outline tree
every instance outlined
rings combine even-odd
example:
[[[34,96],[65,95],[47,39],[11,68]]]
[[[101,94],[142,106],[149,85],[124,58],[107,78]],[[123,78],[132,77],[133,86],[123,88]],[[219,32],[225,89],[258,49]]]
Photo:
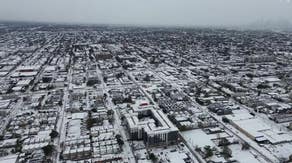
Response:
[[[250,73],[249,73],[245,75],[251,79],[253,79],[254,75]]]
[[[117,139],[121,139],[123,137],[119,134],[118,134],[114,137]]]
[[[114,120],[114,117],[112,117],[108,119],[109,123],[112,124],[113,124]]]
[[[4,140],[4,136],[2,135],[0,135],[0,141]]]
[[[92,86],[99,83],[97,82],[99,81],[94,80],[90,80],[88,81],[87,81],[86,85],[91,87]]]
[[[52,85],[48,85],[47,87],[47,91],[48,90],[54,89],[54,86]]]
[[[159,101],[158,100],[155,93],[152,93],[152,97],[155,102]]]
[[[257,89],[266,89],[270,88],[270,86],[266,84],[262,84],[264,83],[260,84],[257,86]]]
[[[124,74],[122,73],[118,73],[117,75],[116,73],[116,78],[122,78]]]
[[[261,94],[261,90],[258,90],[257,96],[260,96]]]
[[[119,146],[123,146],[124,145],[124,141],[121,139],[117,139],[117,144],[118,142]]]
[[[95,122],[92,118],[88,118],[86,121],[86,126],[89,131],[93,126]]]
[[[292,90],[289,94],[289,98],[292,99]]]
[[[154,163],[157,159],[157,156],[153,153],[151,153],[150,152],[149,157]]]
[[[129,95],[128,97],[123,100],[123,103],[133,103],[132,97]]]
[[[110,110],[107,111],[107,115],[110,116],[114,114],[114,111],[110,109]]]
[[[98,111],[96,110],[98,109],[95,108],[91,109],[91,111],[92,112],[96,113]]]
[[[203,105],[204,105],[204,102],[197,97],[195,99],[198,104]]]
[[[292,123],[291,121],[287,127],[289,130],[292,130]]]
[[[15,148],[15,152],[21,152],[22,148],[22,141],[21,143],[20,139],[17,139],[17,140]]]
[[[221,138],[218,143],[218,146],[226,146],[230,144],[230,143],[228,139],[224,137],[225,138]]]
[[[50,134],[51,139],[53,139],[57,137],[58,137],[59,133],[55,130],[52,130]]]
[[[178,127],[180,131],[184,131],[188,130],[188,127],[184,125],[183,125],[179,127]]]
[[[45,77],[42,79],[44,83],[48,83],[51,82],[52,78]]]
[[[116,138],[119,145],[122,146],[124,145],[124,141],[122,140],[122,136],[118,134],[114,137]]]
[[[204,147],[205,153],[205,157],[208,158],[213,156],[213,152],[212,148],[208,145]]]
[[[106,84],[107,81],[107,77],[105,76],[104,75],[103,79]]]
[[[289,158],[288,162],[292,162],[292,153],[289,157]]]
[[[144,78],[143,80],[147,82],[149,82],[151,79],[151,77],[148,73]]]
[[[92,54],[94,53],[94,51],[92,47],[89,49],[89,53]]]
[[[108,96],[105,92],[103,96],[104,98],[105,100]]]
[[[202,151],[201,146],[200,148],[197,144],[195,147],[195,151],[200,152]]]
[[[226,160],[232,157],[232,152],[229,148],[228,146],[223,146],[221,154],[223,155],[224,159],[226,159]]]
[[[197,87],[196,90],[195,97],[199,97],[202,92],[202,88],[201,87]]]
[[[52,155],[53,152],[55,148],[54,145],[48,144],[50,145],[45,146],[42,148],[45,155],[45,156],[49,156]]]
[[[58,103],[59,106],[62,106],[63,104],[62,100],[61,102],[60,100]]]
[[[222,117],[222,121],[225,123],[230,123],[229,119],[225,117]]]
[[[246,142],[245,141],[242,145],[242,148],[240,149],[244,150],[248,150],[250,147],[250,145]]]

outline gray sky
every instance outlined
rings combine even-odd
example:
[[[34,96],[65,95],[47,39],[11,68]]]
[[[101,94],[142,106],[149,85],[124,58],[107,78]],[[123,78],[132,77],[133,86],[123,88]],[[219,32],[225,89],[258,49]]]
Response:
[[[12,20],[31,21],[54,22],[77,23],[117,24],[127,24],[150,25],[236,25],[247,24],[261,20],[287,20],[292,22],[292,0],[264,0],[0,0],[0,20]]]

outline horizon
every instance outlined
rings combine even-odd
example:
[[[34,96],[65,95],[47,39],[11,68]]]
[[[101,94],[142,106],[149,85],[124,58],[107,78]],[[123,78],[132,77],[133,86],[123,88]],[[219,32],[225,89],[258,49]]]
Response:
[[[218,1],[208,0],[185,0],[181,1],[175,0],[151,0],[147,1],[139,0],[125,0],[121,1],[109,0],[86,1],[74,0],[64,0],[58,1],[54,0],[48,1],[28,0],[24,2],[15,0],[1,0],[2,4],[0,7],[0,20],[5,21],[16,21],[70,24],[102,24],[140,26],[177,26],[182,27],[186,26],[221,27],[227,27],[248,26],[265,22],[272,22],[291,25],[292,21],[292,5],[290,0],[222,0]]]
[[[209,162],[292,163],[292,22],[292,7],[289,0],[61,0],[11,0],[0,5],[0,102],[0,163],[43,162],[47,163],[82,162],[95,163],[99,162],[156,163],[205,163]],[[123,2],[133,2],[131,6]]]
[[[153,25],[133,24],[113,24],[83,23],[76,23],[56,22],[51,22],[31,21],[14,21],[0,20],[0,25],[3,24],[3,25],[8,24],[22,24],[39,25],[43,25],[68,26],[72,27],[76,26],[95,27],[102,27],[131,28],[155,28],[176,29],[210,29],[225,30],[246,31],[257,31],[278,32],[292,32],[292,29],[288,28],[267,27],[253,27],[248,25],[244,26],[227,26],[203,25],[191,25],[187,26],[179,25]]]

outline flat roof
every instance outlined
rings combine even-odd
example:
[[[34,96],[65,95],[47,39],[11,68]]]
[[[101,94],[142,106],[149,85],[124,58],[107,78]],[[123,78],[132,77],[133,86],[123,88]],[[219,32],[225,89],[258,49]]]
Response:
[[[9,156],[1,157],[0,162],[1,163],[16,163],[18,156],[19,155],[7,155]]]
[[[142,107],[141,110],[137,109],[135,109],[133,113],[128,113],[127,119],[128,125],[129,123],[130,128],[134,128],[138,127],[144,128],[145,132],[146,132],[149,134],[153,134],[159,132],[178,131],[178,130],[169,120],[164,113],[160,110],[156,110],[152,107],[148,107],[150,106],[146,107]],[[152,118],[142,121],[139,120],[138,117],[139,112],[147,111],[148,110],[152,112],[150,113],[154,116]],[[159,122],[160,125],[158,126],[155,125],[155,120]]]

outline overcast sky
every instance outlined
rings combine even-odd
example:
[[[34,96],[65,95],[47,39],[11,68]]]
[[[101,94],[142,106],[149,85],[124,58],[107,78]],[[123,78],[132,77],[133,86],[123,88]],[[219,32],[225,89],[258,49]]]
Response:
[[[264,0],[0,0],[0,20],[25,21],[57,22],[72,23],[85,23],[108,24],[126,24],[149,25],[193,25],[197,26],[204,25],[239,25],[252,23],[256,21],[269,20],[273,21],[280,20],[286,20],[292,22],[292,0]]]

